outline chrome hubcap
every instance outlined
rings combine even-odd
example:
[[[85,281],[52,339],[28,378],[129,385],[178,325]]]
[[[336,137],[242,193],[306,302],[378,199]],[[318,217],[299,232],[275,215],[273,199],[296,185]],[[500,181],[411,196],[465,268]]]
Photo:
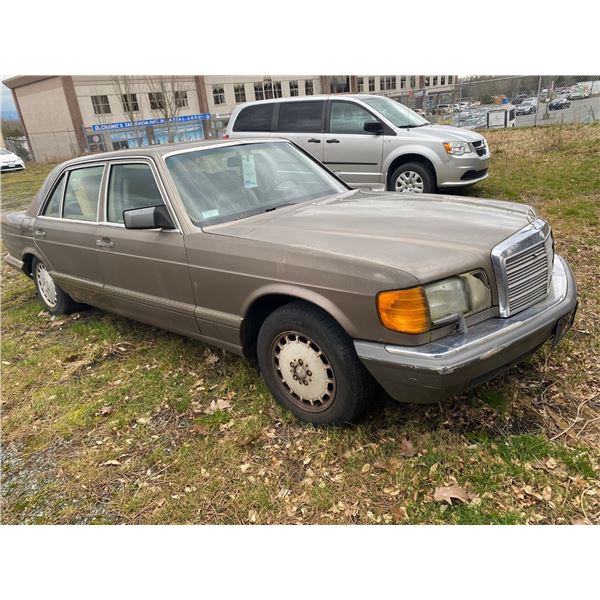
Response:
[[[38,263],[36,270],[36,277],[38,284],[38,288],[41,295],[46,304],[52,307],[56,306],[57,298],[56,288],[54,282],[45,265]]]
[[[424,184],[423,179],[420,174],[409,170],[401,173],[396,180],[395,185],[395,191],[402,192],[423,193],[424,189]]]
[[[336,389],[336,381],[332,367],[326,355],[315,342],[302,333],[289,331],[279,335],[274,341],[271,348],[271,353],[273,364],[281,385],[294,403],[306,410],[316,412],[324,410],[330,405],[334,398]]]

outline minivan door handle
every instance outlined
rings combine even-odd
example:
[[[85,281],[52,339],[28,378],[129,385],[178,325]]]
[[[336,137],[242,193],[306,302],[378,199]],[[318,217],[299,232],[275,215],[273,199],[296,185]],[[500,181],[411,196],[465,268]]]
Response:
[[[310,143],[320,143],[321,140],[316,138],[309,138],[307,141]]]
[[[339,143],[339,140],[337,139],[327,139],[326,142],[329,143]]]
[[[46,232],[44,230],[40,229],[35,229],[34,231],[34,235],[37,237],[44,237],[46,236]]]
[[[96,246],[106,248],[110,248],[114,247],[114,242],[111,240],[107,238],[103,238],[101,239],[97,239],[96,242]]]

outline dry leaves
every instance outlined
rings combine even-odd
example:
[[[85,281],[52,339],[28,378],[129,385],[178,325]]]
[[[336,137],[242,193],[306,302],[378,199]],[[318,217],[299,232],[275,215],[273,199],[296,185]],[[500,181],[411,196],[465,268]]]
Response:
[[[434,495],[434,501],[445,502],[451,505],[453,504],[453,499],[463,503],[468,503],[476,497],[457,484],[454,484],[449,486],[444,486],[436,488]]]

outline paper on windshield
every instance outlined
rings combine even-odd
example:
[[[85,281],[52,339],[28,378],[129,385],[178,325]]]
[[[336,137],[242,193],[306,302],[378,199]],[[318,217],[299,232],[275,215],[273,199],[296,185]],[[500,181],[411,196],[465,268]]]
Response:
[[[254,160],[254,156],[250,154],[242,155],[242,166],[244,186],[246,188],[252,188],[257,187],[257,180],[255,164]]]

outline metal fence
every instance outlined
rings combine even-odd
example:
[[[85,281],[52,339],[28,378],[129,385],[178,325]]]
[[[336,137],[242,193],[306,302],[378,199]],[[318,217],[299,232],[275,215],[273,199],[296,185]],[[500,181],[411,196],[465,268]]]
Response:
[[[574,123],[588,123],[600,120],[600,75],[583,76],[521,76],[460,78],[452,91],[442,96],[425,93],[421,98],[407,95],[393,96],[401,102],[423,114],[430,122],[474,129],[501,127],[525,127]]]

